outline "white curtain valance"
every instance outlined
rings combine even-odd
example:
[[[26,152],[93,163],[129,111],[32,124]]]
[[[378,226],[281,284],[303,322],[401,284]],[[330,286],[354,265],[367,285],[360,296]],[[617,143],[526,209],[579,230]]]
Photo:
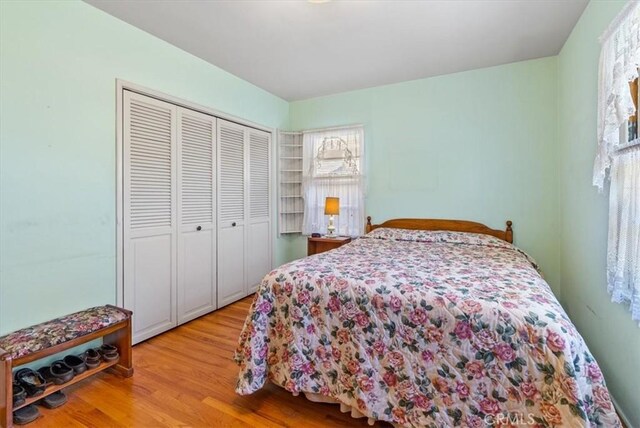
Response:
[[[629,88],[629,82],[634,80],[638,75],[640,52],[640,2],[632,1],[611,24],[601,39],[602,49],[600,58],[598,112],[597,137],[598,145],[593,174],[593,183],[601,192],[614,154],[627,141],[620,141],[620,128],[635,111],[635,107]]]

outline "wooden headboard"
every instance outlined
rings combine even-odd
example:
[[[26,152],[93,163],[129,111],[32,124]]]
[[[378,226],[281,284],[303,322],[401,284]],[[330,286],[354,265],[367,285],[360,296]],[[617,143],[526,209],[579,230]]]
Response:
[[[381,227],[420,230],[428,230],[437,231],[441,230],[461,232],[485,234],[494,236],[513,244],[513,233],[511,220],[506,222],[506,230],[498,230],[492,229],[483,224],[475,222],[460,220],[430,219],[412,219],[408,218],[388,220],[381,224],[373,225],[371,222],[371,216],[367,216],[366,233]]]

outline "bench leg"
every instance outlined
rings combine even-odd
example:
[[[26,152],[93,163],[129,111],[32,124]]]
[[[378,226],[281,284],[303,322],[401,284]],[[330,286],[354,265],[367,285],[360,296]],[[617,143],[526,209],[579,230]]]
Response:
[[[120,358],[118,363],[112,367],[113,370],[122,376],[129,377],[133,375],[132,346],[132,333],[131,318],[129,318],[125,327],[114,332],[104,336],[103,342],[109,344],[116,346],[119,350]]]
[[[9,428],[13,426],[12,404],[13,398],[12,387],[12,362],[11,357],[7,354],[2,355],[3,352],[0,348],[0,427],[5,428]]]

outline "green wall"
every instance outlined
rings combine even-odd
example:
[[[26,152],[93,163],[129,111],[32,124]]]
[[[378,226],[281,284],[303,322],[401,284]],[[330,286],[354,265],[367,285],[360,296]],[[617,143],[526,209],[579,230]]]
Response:
[[[640,427],[640,331],[624,306],[612,303],[606,289],[606,261],[608,206],[608,195],[599,193],[591,184],[593,163],[596,148],[597,84],[600,48],[599,37],[625,3],[621,1],[592,1],[586,9],[558,57],[559,115],[559,134],[558,149],[560,198],[562,301],[572,320],[587,342],[605,374],[609,388],[633,427]]]
[[[116,233],[115,222],[115,146],[116,78],[120,78],[272,127],[287,127],[289,103],[81,1],[0,1],[0,177],[2,188],[0,199],[0,334],[93,305],[115,302]]]
[[[368,185],[365,210],[376,222],[397,217],[459,218],[478,221],[502,229],[507,219],[514,221],[515,243],[538,260],[555,292],[559,293],[560,280],[556,143],[556,57],[542,59],[418,80],[290,103],[290,124],[293,129],[306,129],[345,124],[363,123],[365,128]]]

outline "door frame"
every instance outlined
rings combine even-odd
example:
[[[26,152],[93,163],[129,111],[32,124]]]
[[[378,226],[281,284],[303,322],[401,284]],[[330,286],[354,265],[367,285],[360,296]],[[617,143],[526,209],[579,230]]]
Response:
[[[150,88],[117,78],[116,83],[116,305],[124,307],[124,175],[124,153],[123,149],[124,139],[124,91],[126,90],[150,97],[182,107],[242,125],[270,133],[272,145],[271,150],[271,171],[275,171],[273,151],[277,145],[277,128],[268,127],[219,110],[164,93]],[[270,233],[271,245],[271,263],[273,268],[276,251],[276,243],[274,231],[274,226],[277,222],[272,221]],[[278,174],[271,174],[270,183],[271,189],[275,189],[275,178]],[[278,204],[271,204],[271,218],[275,219],[274,207]]]

